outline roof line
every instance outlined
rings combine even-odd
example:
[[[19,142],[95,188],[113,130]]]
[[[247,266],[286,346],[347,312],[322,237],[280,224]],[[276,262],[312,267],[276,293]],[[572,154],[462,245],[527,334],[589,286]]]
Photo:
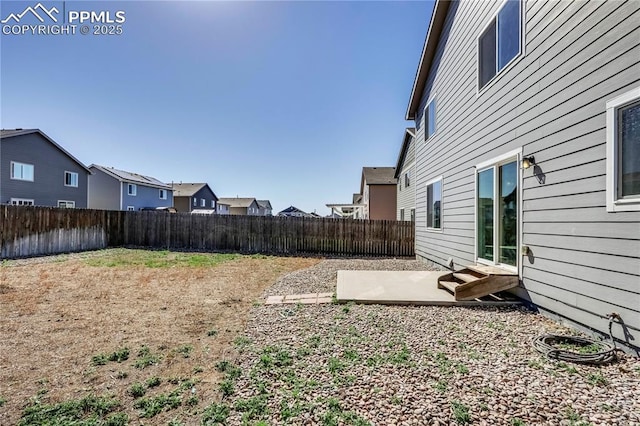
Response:
[[[447,0],[437,0],[432,13],[430,22],[421,57],[414,81],[410,98],[405,117],[406,120],[414,120],[416,112],[419,107],[419,102],[422,96],[436,50],[437,46],[444,24],[444,23],[451,1]]]
[[[403,141],[397,162],[394,177],[398,179],[400,174],[402,170],[401,170],[400,166],[403,162],[406,155],[406,152],[411,141],[411,139],[415,137],[415,128],[406,128],[404,136]]]

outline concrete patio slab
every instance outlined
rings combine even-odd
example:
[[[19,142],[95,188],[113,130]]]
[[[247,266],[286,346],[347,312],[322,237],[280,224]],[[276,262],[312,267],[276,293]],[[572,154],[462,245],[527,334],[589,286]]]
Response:
[[[337,280],[337,300],[342,302],[351,301],[363,303],[432,305],[449,306],[496,305],[513,304],[513,301],[484,300],[456,301],[453,295],[444,289],[439,289],[437,285],[439,277],[450,273],[441,271],[338,271]]]

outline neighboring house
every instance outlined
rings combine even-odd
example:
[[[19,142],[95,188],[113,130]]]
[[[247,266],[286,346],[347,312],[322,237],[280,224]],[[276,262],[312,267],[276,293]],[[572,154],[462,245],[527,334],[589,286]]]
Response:
[[[397,210],[396,219],[399,221],[415,221],[415,153],[415,128],[406,128],[403,141],[396,165],[394,177],[397,179]]]
[[[264,216],[272,216],[272,206],[269,200],[256,200],[258,204],[259,208],[259,215]]]
[[[277,216],[284,217],[311,217],[309,214],[294,206],[289,206],[289,207],[281,211],[277,214]]]
[[[217,204],[216,214],[223,215],[230,215],[230,205],[226,203],[222,203],[219,199],[216,204]]]
[[[608,333],[608,315],[616,311],[625,323],[627,336],[618,323],[613,325],[614,335],[636,349],[640,348],[640,110],[640,1],[570,2],[478,1],[436,2],[405,118],[416,123],[416,256],[445,266],[451,258],[455,267],[478,263],[493,265],[518,273],[521,284],[516,294],[533,302],[541,311],[585,329]]]
[[[353,194],[352,201],[350,204],[326,204],[327,207],[331,209],[330,217],[338,218],[342,218],[361,219],[363,216],[364,206],[362,203],[362,194]]]
[[[376,220],[396,220],[396,207],[397,203],[396,190],[397,179],[395,177],[395,167],[363,167],[362,173],[361,184],[362,204],[364,204],[363,213],[363,219]]]
[[[235,198],[220,198],[218,203],[230,206],[229,207],[229,215],[248,215],[255,216],[259,215],[259,206],[257,200],[254,198],[243,198],[237,197]]]
[[[171,186],[152,177],[93,164],[89,167],[93,174],[89,182],[89,207],[93,209],[110,210],[120,210],[137,211],[143,209],[173,207],[173,192]]]
[[[216,211],[216,203],[218,198],[207,183],[173,183],[172,186],[173,192],[174,206],[178,212],[191,212],[194,210],[211,210]]]
[[[39,129],[20,129],[8,130],[2,129],[0,133],[0,204],[29,205],[74,208],[88,208],[88,182],[91,171],[87,167]]]

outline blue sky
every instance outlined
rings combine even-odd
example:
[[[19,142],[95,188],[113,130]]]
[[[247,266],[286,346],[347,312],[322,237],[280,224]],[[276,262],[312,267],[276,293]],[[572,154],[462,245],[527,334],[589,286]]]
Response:
[[[2,35],[0,39],[0,122],[2,128],[40,128],[87,165],[94,163],[149,175],[164,181],[208,182],[218,196],[247,196],[271,200],[276,212],[291,205],[328,215],[327,203],[350,203],[352,193],[359,191],[362,166],[395,166],[405,127],[413,125],[404,116],[434,2],[215,2],[155,1],[133,2],[42,2],[44,6],[70,10],[126,12],[121,35],[80,35],[60,35]],[[1,19],[38,2],[1,2]]]

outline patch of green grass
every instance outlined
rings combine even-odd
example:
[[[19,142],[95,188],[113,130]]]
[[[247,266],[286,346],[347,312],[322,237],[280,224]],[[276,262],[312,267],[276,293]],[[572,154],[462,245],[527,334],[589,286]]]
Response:
[[[401,349],[390,354],[388,358],[389,362],[393,364],[403,365],[404,364],[408,364],[410,361],[410,351],[404,343]]]
[[[206,426],[221,425],[225,425],[230,412],[229,406],[221,403],[219,404],[214,402],[210,406],[206,407],[202,414],[201,421],[201,425]]]
[[[445,381],[439,380],[434,384],[434,388],[439,392],[442,393],[446,392],[448,385]]]
[[[99,424],[100,419],[104,425],[108,420],[112,426],[117,426],[123,418],[122,414],[111,415],[121,404],[115,399],[107,396],[101,397],[90,395],[81,399],[64,401],[56,404],[45,404],[41,402],[39,398],[35,398],[24,410],[18,426],[45,425],[71,425],[86,426]]]
[[[453,414],[454,420],[459,424],[467,424],[471,422],[471,415],[468,407],[465,405],[458,401],[452,401],[451,403]]]
[[[242,418],[243,422],[248,422],[252,420],[258,419],[268,414],[268,410],[266,396],[262,395],[257,396],[246,399],[236,401],[234,408],[237,411],[243,413]]]
[[[239,336],[234,339],[233,343],[236,348],[239,352],[243,352],[252,342],[248,337],[244,336]]]
[[[360,357],[357,351],[352,349],[348,349],[343,352],[344,359],[345,359],[352,362],[357,362],[360,358]]]
[[[150,388],[159,386],[161,383],[161,378],[156,376],[155,376],[146,380],[146,382],[145,382],[147,387]]]
[[[603,348],[601,344],[596,343],[588,344],[581,344],[571,341],[567,341],[565,342],[560,342],[555,345],[557,348],[581,354],[592,354],[600,352]]]
[[[122,249],[118,250],[113,250],[106,256],[97,256],[83,260],[87,265],[95,267],[121,267],[142,266],[150,268],[193,267],[214,267],[222,263],[234,260],[242,256],[238,254],[204,253],[190,253],[162,251],[139,250]]]
[[[1,407],[6,404],[7,400],[4,397],[0,396],[0,407]]]
[[[175,351],[183,356],[183,358],[189,358],[193,350],[193,346],[188,344],[186,344],[177,348]]]
[[[128,391],[128,392],[132,397],[137,398],[144,396],[146,392],[146,388],[143,384],[139,382],[134,382],[130,387]]]
[[[461,363],[456,363],[455,366],[455,370],[460,373],[463,374],[468,374],[469,372],[469,370],[467,366]]]
[[[108,362],[116,362],[120,363],[128,359],[130,354],[130,350],[126,347],[123,347],[109,354],[105,353],[98,354],[92,357],[91,364],[94,366],[104,365]]]
[[[159,355],[153,354],[148,346],[143,345],[137,354],[137,358],[134,364],[135,368],[142,369],[152,365],[158,364],[161,358]]]
[[[332,374],[336,374],[343,371],[345,367],[344,363],[339,359],[335,357],[330,357],[327,362],[327,367],[330,373]]]
[[[151,418],[165,410],[175,409],[181,405],[181,399],[178,392],[172,392],[168,394],[161,394],[151,397],[138,399],[134,404],[134,408],[141,410],[141,416],[147,418]]]
[[[510,424],[513,426],[526,426],[526,424],[522,419],[518,418],[513,418],[510,420]]]
[[[226,397],[233,395],[233,394],[235,390],[235,382],[232,380],[227,378],[227,379],[222,380],[219,384],[219,388],[223,396]]]
[[[179,419],[175,418],[171,420],[170,420],[168,424],[168,426],[184,426],[184,425]]]
[[[604,386],[608,385],[608,381],[602,374],[598,373],[591,373],[587,376],[587,380],[591,385],[598,386]]]

